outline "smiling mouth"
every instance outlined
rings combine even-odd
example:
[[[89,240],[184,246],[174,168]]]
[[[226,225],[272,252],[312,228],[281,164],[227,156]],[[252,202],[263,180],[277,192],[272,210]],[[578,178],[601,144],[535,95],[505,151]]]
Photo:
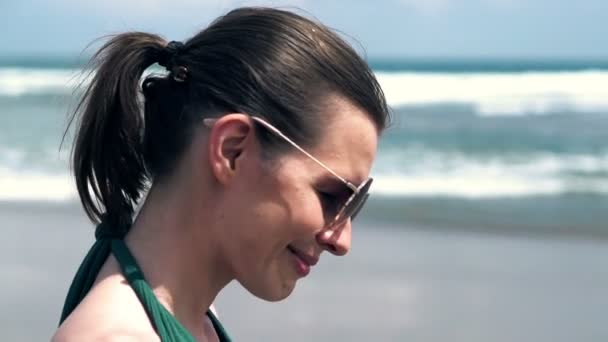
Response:
[[[293,257],[293,264],[296,271],[299,275],[303,277],[309,274],[312,266],[317,262],[316,258],[307,255],[291,246],[287,246],[287,249]]]

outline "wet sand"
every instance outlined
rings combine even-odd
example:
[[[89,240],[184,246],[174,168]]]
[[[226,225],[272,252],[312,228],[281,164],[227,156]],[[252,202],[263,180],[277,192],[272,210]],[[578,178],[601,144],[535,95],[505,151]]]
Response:
[[[230,284],[215,302],[222,321],[235,341],[536,341],[608,341],[608,328],[605,323],[605,311],[608,306],[608,243],[604,240],[493,235],[409,226],[387,226],[367,220],[355,227],[352,252],[345,258],[324,256],[308,277],[299,283],[292,296],[280,303],[270,303],[254,298],[237,284]],[[0,206],[1,258],[4,283],[0,292],[0,328],[6,341],[47,341],[56,327],[65,294],[78,265],[93,241],[93,228],[84,216],[77,203],[1,202]]]

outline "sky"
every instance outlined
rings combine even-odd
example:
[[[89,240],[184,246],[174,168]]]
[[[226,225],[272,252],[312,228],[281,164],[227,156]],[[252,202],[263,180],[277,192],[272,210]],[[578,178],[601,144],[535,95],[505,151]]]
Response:
[[[102,36],[132,30],[142,30],[163,35],[170,40],[184,40],[206,26],[211,20],[237,6],[258,5],[288,8],[316,18],[325,24],[344,33],[371,58],[489,58],[599,59],[608,58],[608,0],[322,0],[258,0],[254,1],[206,0],[0,0],[0,56],[34,56],[45,55],[70,56],[80,53],[91,41]]]

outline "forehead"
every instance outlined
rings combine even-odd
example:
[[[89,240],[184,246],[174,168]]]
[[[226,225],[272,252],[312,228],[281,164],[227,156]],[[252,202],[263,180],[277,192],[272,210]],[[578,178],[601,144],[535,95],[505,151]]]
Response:
[[[342,98],[335,97],[328,100],[324,108],[325,113],[321,113],[327,119],[324,123],[324,130],[318,143],[310,152],[339,175],[358,185],[368,178],[376,152],[378,140],[378,133],[376,128],[367,113]]]

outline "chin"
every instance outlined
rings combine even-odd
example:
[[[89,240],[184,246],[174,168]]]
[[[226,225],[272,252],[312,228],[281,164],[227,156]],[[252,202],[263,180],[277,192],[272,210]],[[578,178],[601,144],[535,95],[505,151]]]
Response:
[[[291,294],[295,288],[295,283],[294,283],[290,285],[284,284],[284,286],[278,291],[274,291],[270,293],[269,293],[264,297],[259,297],[262,299],[272,302],[277,302],[285,299],[291,295]]]
[[[301,277],[294,268],[291,253],[286,250],[278,258],[274,259],[271,263],[263,265],[246,265],[246,267],[241,268],[242,272],[238,272],[236,279],[248,292],[260,299],[271,302],[277,302],[285,299],[291,295],[295,288],[297,282]]]
[[[286,299],[293,291],[295,289],[296,279],[289,281],[283,279],[277,280],[276,279],[272,281],[254,284],[245,284],[241,282],[241,285],[249,292],[256,297],[266,301],[273,302],[277,302]]]

